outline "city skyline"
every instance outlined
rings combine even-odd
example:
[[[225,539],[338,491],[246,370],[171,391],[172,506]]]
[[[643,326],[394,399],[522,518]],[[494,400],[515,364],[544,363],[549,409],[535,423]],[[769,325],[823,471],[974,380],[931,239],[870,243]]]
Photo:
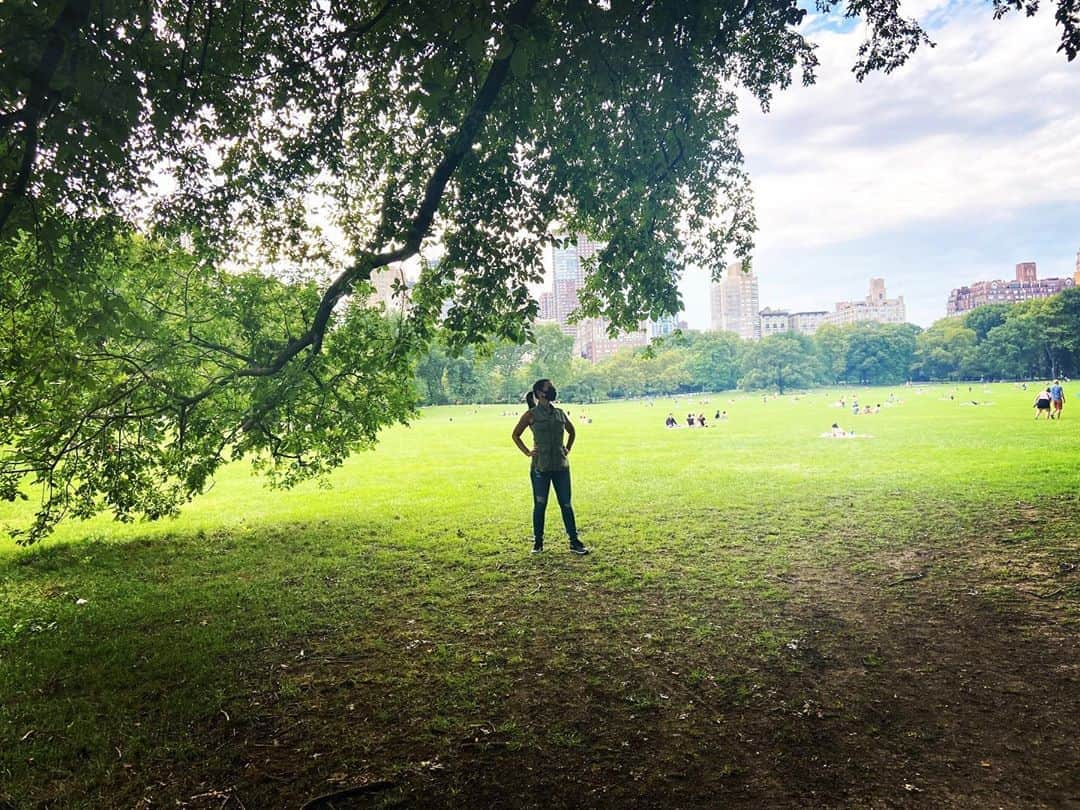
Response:
[[[1047,271],[1039,261],[1003,262],[1000,267],[991,266],[988,274],[978,278],[949,278],[944,280],[947,286],[938,303],[939,312],[928,319],[916,319],[912,314],[908,303],[906,321],[926,328],[936,321],[949,316],[948,307],[950,296],[957,289],[1012,278],[1018,265],[1037,265],[1040,280],[1061,279],[1075,279],[1080,273],[1080,248],[1074,252],[1071,260],[1056,272]],[[713,284],[706,272],[691,268],[684,275],[680,285],[684,301],[684,309],[679,315],[680,320],[685,320],[689,328],[704,331],[713,329],[713,317],[710,301]],[[854,300],[853,292],[844,292],[841,299],[825,301],[818,293],[794,291],[786,287],[778,296],[779,300],[768,300],[765,293],[758,293],[760,310],[783,311],[791,313],[821,311],[832,312],[837,304],[844,300]],[[758,273],[755,265],[754,274],[759,290],[777,287],[775,279],[770,283]],[[850,283],[865,285],[875,276],[869,270],[863,278],[855,274],[848,276]],[[791,299],[803,302],[802,306],[785,305]],[[840,291],[839,285],[832,285],[831,289]],[[898,297],[906,298],[901,290]],[[894,283],[890,280],[890,287],[895,288]]]

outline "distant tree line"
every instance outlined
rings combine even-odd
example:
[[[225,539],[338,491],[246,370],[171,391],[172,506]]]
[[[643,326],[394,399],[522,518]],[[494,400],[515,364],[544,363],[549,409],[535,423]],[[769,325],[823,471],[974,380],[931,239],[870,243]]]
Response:
[[[485,348],[469,347],[456,357],[438,340],[417,364],[416,391],[421,404],[513,402],[540,376],[555,379],[564,401],[586,402],[606,399],[735,389],[784,391],[812,386],[847,384],[876,385],[920,381],[953,381],[965,379],[1045,379],[1076,376],[1080,366],[1080,289],[1071,289],[1050,298],[981,307],[965,315],[941,319],[925,330],[913,324],[862,323],[840,327],[825,324],[812,336],[788,332],[749,342],[730,332],[688,332],[671,336],[647,348],[627,349],[594,364],[573,355],[573,339],[554,325],[538,325],[531,342],[521,345],[505,342]]]

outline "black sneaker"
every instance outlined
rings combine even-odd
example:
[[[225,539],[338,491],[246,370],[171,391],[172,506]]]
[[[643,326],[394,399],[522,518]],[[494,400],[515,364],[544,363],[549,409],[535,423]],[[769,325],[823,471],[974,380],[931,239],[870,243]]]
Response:
[[[531,553],[535,554],[543,551],[543,539],[535,539],[531,552]]]
[[[582,555],[590,554],[590,550],[579,541],[580,540],[575,539],[570,541],[570,551],[575,554]]]

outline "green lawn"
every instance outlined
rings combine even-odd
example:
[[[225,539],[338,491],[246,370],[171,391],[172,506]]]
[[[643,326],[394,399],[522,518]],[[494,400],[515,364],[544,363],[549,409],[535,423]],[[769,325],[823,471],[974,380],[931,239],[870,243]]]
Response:
[[[30,550],[0,540],[0,806],[300,806],[306,798],[380,781],[386,785],[350,801],[392,805],[511,806],[774,804],[892,805],[914,797],[938,806],[1058,806],[1080,793],[1074,723],[1078,708],[1080,413],[1070,403],[1061,422],[1033,421],[1033,389],[966,385],[830,390],[774,398],[737,394],[567,407],[579,430],[572,460],[575,509],[589,558],[567,553],[556,507],[548,510],[548,551],[532,556],[527,462],[509,442],[518,407],[430,408],[412,426],[388,431],[375,452],[356,456],[327,483],[281,492],[266,490],[244,465],[231,466],[180,518],[155,524],[72,523]],[[708,415],[708,429],[663,428],[669,410],[682,422],[690,410]],[[878,414],[854,416],[833,404],[841,397],[884,406]],[[19,525],[29,508],[3,504],[0,524]],[[856,432],[856,439],[823,439],[833,421]]]

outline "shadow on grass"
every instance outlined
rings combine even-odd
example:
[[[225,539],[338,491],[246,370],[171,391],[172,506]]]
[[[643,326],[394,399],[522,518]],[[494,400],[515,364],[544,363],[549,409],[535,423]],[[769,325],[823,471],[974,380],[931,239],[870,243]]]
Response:
[[[991,513],[951,501],[929,506],[939,520],[927,527],[922,510],[881,507],[848,496],[841,511],[869,516],[856,526],[827,501],[764,514],[738,508],[660,515],[654,524],[609,533],[595,555],[582,559],[554,550],[532,557],[525,541],[473,531],[415,533],[412,527],[341,520],[113,543],[102,540],[32,549],[0,563],[0,722],[7,801],[92,808],[166,802],[217,807],[234,798],[249,806],[297,806],[310,796],[386,779],[389,787],[355,801],[450,806],[694,805],[704,803],[898,803],[917,794],[942,806],[962,806],[977,795],[995,803],[1053,804],[1078,786],[1066,766],[1076,750],[1067,726],[1077,707],[1075,640],[1069,642],[1077,595],[1062,572],[1063,598],[1045,602],[1015,595],[1027,579],[1068,562],[1070,532],[1080,523],[1074,499],[1025,504]],[[1017,588],[999,595],[985,588],[1005,583]]]

